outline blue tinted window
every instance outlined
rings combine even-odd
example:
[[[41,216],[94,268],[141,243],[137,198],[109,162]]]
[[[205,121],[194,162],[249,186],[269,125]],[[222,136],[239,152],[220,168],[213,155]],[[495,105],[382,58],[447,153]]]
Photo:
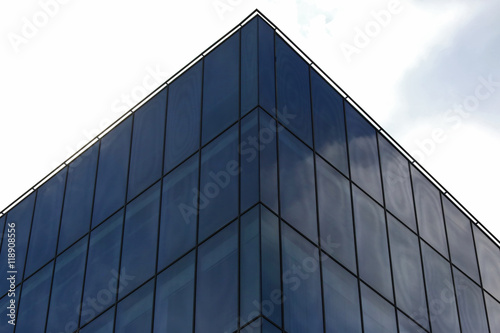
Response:
[[[365,194],[355,187],[353,189],[354,211],[358,252],[359,272],[361,278],[390,300],[393,299],[390,264],[384,210]]]
[[[163,181],[163,187],[160,231],[158,269],[160,270],[195,246],[196,238],[197,205],[198,173],[199,155],[195,155],[165,177]]]
[[[155,181],[161,177],[162,169],[164,133],[165,127],[166,97],[167,90],[165,88],[134,113],[133,129],[130,164],[128,191],[128,200],[130,200]]]
[[[282,222],[283,270],[284,310],[284,327],[289,333],[304,332],[314,333],[323,331],[322,307],[320,277],[319,256],[317,248]]]
[[[80,330],[80,333],[113,333],[114,322],[115,306],[107,311],[91,322],[86,326]]]
[[[259,134],[260,142],[263,147],[260,153],[260,177],[261,201],[270,207],[273,211],[278,212],[278,184],[277,161],[276,121],[269,116],[266,112],[260,110],[259,119],[260,130]]]
[[[153,291],[154,287],[154,280],[152,280],[124,299],[117,305],[116,316],[116,325],[115,332],[126,333],[148,332],[151,330],[152,322]]]
[[[157,279],[155,306],[155,312],[154,333],[166,332],[187,333],[192,333],[194,294],[194,272],[195,256],[193,251],[160,274]]]
[[[490,330],[491,333],[500,333],[500,303],[490,296],[489,294],[485,293],[486,305],[489,322]]]
[[[351,271],[355,272],[356,268],[353,226],[350,187],[349,181],[320,158],[316,158],[318,193],[318,207],[320,227],[321,243],[322,249],[334,257],[349,268]]]
[[[409,166],[407,159],[386,139],[379,134],[379,140],[380,154],[384,188],[385,202],[387,209],[414,231],[416,232],[416,224],[411,181]]]
[[[423,333],[427,332],[419,326],[413,321],[411,320],[405,315],[402,312],[398,311],[399,332],[402,333]]]
[[[474,231],[474,235],[476,242],[477,252],[481,274],[483,287],[499,300],[500,298],[500,251],[496,245],[476,226],[473,226]],[[10,218],[10,212],[9,214],[9,220]]]
[[[275,113],[276,104],[275,97],[275,52],[274,41],[275,37],[274,30],[260,18],[257,18],[258,22],[259,46],[259,61],[258,65],[259,69],[259,105],[261,106],[269,112]]]
[[[382,202],[382,192],[380,170],[377,143],[377,137],[375,128],[348,103],[345,103],[349,152],[351,175],[353,181],[362,188],[376,200],[380,203]]]
[[[361,286],[364,331],[366,333],[396,333],[397,330],[395,314],[395,310],[393,306],[369,288],[362,283]]]
[[[289,46],[278,36],[276,42],[277,103],[278,115],[278,120],[295,134],[312,147],[312,129],[309,78],[309,65]]]
[[[27,259],[25,277],[30,275],[47,262],[54,257],[57,243],[57,238],[60,222],[62,205],[67,169],[65,168],[40,187],[38,191],[34,214]]]
[[[280,161],[279,165],[280,179],[281,209],[282,217],[300,231],[316,243],[318,237],[317,228],[314,170],[313,152],[287,131],[283,130],[279,135],[279,157]]]
[[[237,216],[238,210],[238,184],[239,180],[238,149],[238,128],[236,124],[202,150],[201,161],[200,201],[199,206],[200,215],[199,224],[199,239],[202,240]]]
[[[266,145],[260,143],[260,139],[258,129],[258,109],[246,117],[241,120],[241,142],[240,146],[241,174],[241,211],[245,211],[254,204],[259,201],[259,152],[267,148]]]
[[[237,32],[212,51],[204,59],[203,95],[202,137],[203,145],[238,119],[239,109],[239,54],[240,34]]]
[[[58,250],[60,252],[64,250],[82,236],[89,231],[94,190],[98,153],[99,145],[97,142],[69,165],[67,182],[64,201],[63,212],[61,223]]]
[[[159,182],[142,194],[136,199],[127,205],[126,209],[121,262],[120,271],[134,277],[134,279],[126,279],[120,283],[119,298],[123,297],[129,292],[141,284],[155,273],[156,256],[160,200],[160,184]]]
[[[257,305],[262,304],[260,294],[260,260],[261,256],[260,247],[260,220],[259,207],[258,205],[241,217],[241,232],[240,271],[240,325],[243,325],[250,321],[260,314],[260,307]]]
[[[349,175],[347,157],[344,109],[343,105],[344,103],[342,96],[337,93],[316,71],[312,70],[311,75],[313,116],[314,120],[314,126],[315,148],[317,152],[346,175]]]
[[[167,172],[180,163],[199,148],[200,132],[201,100],[202,62],[200,61],[170,84],[168,90],[168,101],[166,139],[165,140],[165,167],[164,171]]]
[[[257,61],[258,57],[257,36],[257,32],[258,18],[254,18],[249,22],[245,24],[241,30],[241,113],[244,115],[258,105],[258,66]]]
[[[325,316],[326,332],[337,332],[341,333],[346,332],[352,333],[361,332],[361,322],[358,287],[358,283],[356,278],[343,268],[332,260],[325,256],[323,261],[323,285],[325,308]]]
[[[95,226],[110,215],[124,204],[126,192],[126,187],[129,157],[132,116],[128,118],[102,138],[99,157],[97,177],[94,202],[92,226]]]

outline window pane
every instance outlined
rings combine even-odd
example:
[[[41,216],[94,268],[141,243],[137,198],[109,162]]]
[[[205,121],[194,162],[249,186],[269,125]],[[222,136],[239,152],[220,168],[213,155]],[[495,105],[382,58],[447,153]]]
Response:
[[[95,181],[99,145],[97,142],[76,159],[69,165],[67,182],[60,231],[58,251],[60,253],[82,236],[89,231],[91,215]]]
[[[258,56],[257,37],[257,25],[258,18],[253,18],[250,22],[246,23],[241,30],[241,114],[244,115],[258,105],[258,67],[257,60]]]
[[[128,200],[133,198],[142,191],[161,177],[162,170],[163,150],[165,123],[166,101],[167,89],[165,88],[140,108],[134,112],[133,131],[130,161],[130,165],[128,191]]]
[[[278,120],[295,134],[312,147],[312,134],[311,111],[310,97],[309,76],[309,65],[289,46],[280,37],[276,37],[276,44],[277,101],[278,109]]]
[[[281,209],[282,217],[316,243],[318,238],[316,209],[313,152],[287,131],[283,130],[279,135],[279,155],[280,161],[279,165],[280,179]]]
[[[399,331],[401,333],[423,333],[427,332],[406,316],[402,313],[403,312],[398,311]]]
[[[193,251],[159,275],[157,279],[157,284],[155,306],[155,312],[154,333],[170,332],[181,333],[192,333],[194,293],[194,272],[195,256]]]
[[[202,140],[204,144],[228,127],[238,119],[239,111],[239,54],[240,34],[237,32],[208,54],[205,58],[204,62],[203,93]]]
[[[168,172],[199,148],[200,130],[201,100],[202,62],[200,61],[170,84],[168,90],[168,104],[165,146],[165,162],[164,173]]]
[[[275,37],[274,30],[260,18],[257,18],[258,22],[259,46],[259,61],[258,65],[259,71],[259,105],[274,115],[276,106],[275,95],[275,52],[274,41]]]
[[[39,188],[36,201],[27,259],[25,277],[26,278],[54,257],[57,243],[57,238],[60,222],[63,198],[66,179],[67,168],[64,168]]]
[[[318,193],[318,206],[320,227],[321,243],[322,249],[331,255],[349,268],[352,272],[356,272],[356,265],[351,201],[349,181],[333,168],[326,163],[320,158],[316,157]]]
[[[115,306],[101,315],[93,321],[86,326],[80,330],[80,333],[113,333],[114,322]]]
[[[346,137],[343,101],[342,96],[337,93],[316,71],[311,70],[311,84],[314,125],[315,149],[320,155],[346,175],[349,175],[347,158]]]
[[[262,304],[260,294],[260,282],[261,278],[260,265],[261,252],[260,251],[260,210],[258,205],[241,217],[241,231],[240,272],[240,326],[244,325],[259,315],[261,310],[258,304]]]
[[[500,333],[500,303],[490,296],[489,294],[485,293],[486,304],[489,322],[490,330],[491,333]]]
[[[99,156],[98,169],[94,203],[92,225],[94,227],[122,206],[124,205],[125,200],[130,144],[132,117],[129,117],[102,138]]]
[[[116,324],[115,332],[126,333],[148,332],[151,330],[152,320],[153,291],[154,289],[154,280],[152,280],[124,299],[117,305]]]
[[[481,274],[483,287],[499,300],[500,298],[500,253],[499,249],[477,226],[473,225],[475,239],[476,241],[477,252]]]
[[[196,327],[195,332],[202,333],[210,333],[231,332],[237,328],[238,308],[238,224],[234,222],[199,247],[198,254],[197,283],[196,308]]]
[[[160,231],[158,269],[162,269],[195,246],[196,239],[197,203],[198,173],[199,155],[197,154],[167,175],[163,181],[163,187]]]
[[[240,147],[241,175],[241,212],[246,210],[259,201],[259,152],[267,148],[261,141],[259,136],[258,109],[241,120],[241,143]]]
[[[264,147],[260,153],[260,177],[261,201],[273,210],[273,211],[278,212],[278,183],[277,160],[276,121],[269,116],[266,112],[260,110],[259,119],[260,130],[259,134],[261,143]]]
[[[356,232],[358,253],[359,273],[361,278],[390,300],[393,300],[392,284],[387,237],[385,218],[383,209],[365,194],[356,187],[353,187],[354,215],[356,226]]]
[[[457,291],[457,297],[460,319],[462,330],[463,333],[474,333],[489,332],[485,310],[483,297],[483,293],[479,286],[455,268],[453,268],[453,272],[455,281],[455,287]]]
[[[363,315],[364,333],[396,333],[397,330],[395,314],[395,310],[393,306],[369,288],[362,283],[361,288]]]
[[[319,264],[318,260],[319,256],[318,249],[288,226],[282,222],[283,275],[284,303],[284,328],[290,333],[310,333],[323,332],[322,303],[321,295],[320,272]]]
[[[379,161],[377,143],[377,137],[375,128],[354,109],[349,103],[345,103],[348,139],[349,153],[351,173],[352,180],[380,203],[382,202],[382,193]]]

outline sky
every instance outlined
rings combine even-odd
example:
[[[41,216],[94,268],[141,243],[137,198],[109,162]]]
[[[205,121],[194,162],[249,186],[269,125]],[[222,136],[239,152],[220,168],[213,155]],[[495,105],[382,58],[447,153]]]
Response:
[[[492,0],[471,1],[467,0],[338,0],[276,0],[130,1],[26,0],[0,3],[0,211],[8,205],[185,65],[257,8],[271,20],[417,160],[460,202],[499,239],[500,221],[498,211],[500,180],[500,63],[498,59],[500,48],[500,2]]]

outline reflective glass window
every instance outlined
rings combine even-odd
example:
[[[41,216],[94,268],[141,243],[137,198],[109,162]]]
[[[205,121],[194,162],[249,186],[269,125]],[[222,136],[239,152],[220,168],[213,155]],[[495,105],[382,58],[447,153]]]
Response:
[[[428,332],[419,326],[405,315],[402,312],[398,311],[399,332],[400,333],[425,333]]]
[[[276,106],[275,79],[275,49],[274,45],[275,35],[274,30],[260,18],[257,18],[258,22],[259,56],[258,64],[259,72],[259,105],[274,115]]]
[[[6,215],[3,215],[0,219],[0,229],[2,232],[2,237],[0,239],[0,248],[1,250],[1,246],[5,237],[3,237],[6,232],[9,228],[5,229],[5,225]],[[7,243],[7,240],[6,241]]]
[[[240,33],[236,32],[235,34],[226,40],[209,53],[204,59],[203,94],[202,137],[203,144],[206,143],[238,119],[239,111],[239,65]]]
[[[132,117],[129,117],[101,139],[95,194],[92,224],[93,227],[98,224],[122,206],[123,206],[125,201],[127,177],[129,157],[131,132]]]
[[[168,105],[166,131],[164,173],[169,171],[193,153],[199,148],[200,140],[201,95],[202,79],[202,61],[201,60],[170,84],[168,90]]]
[[[165,88],[134,112],[133,129],[130,160],[130,165],[128,189],[128,200],[133,198],[147,187],[160,178],[162,171],[164,134],[165,128],[166,97],[167,93],[167,89]]]
[[[285,129],[279,135],[279,160],[281,212],[283,218],[316,243],[318,238],[317,227],[314,169],[314,160],[313,152]]]
[[[261,278],[260,261],[261,256],[260,245],[260,210],[258,205],[241,217],[241,229],[240,244],[241,244],[240,257],[240,326],[244,325],[259,315],[261,310],[259,304],[262,304],[260,292],[260,282]]]
[[[258,45],[257,47],[258,39],[257,35],[258,25],[258,18],[254,18],[243,26],[241,30],[241,110],[242,116],[257,106],[258,102]]]
[[[359,273],[361,278],[390,300],[393,300],[391,272],[385,219],[383,209],[365,194],[357,188],[353,186],[354,214],[358,253]]]
[[[152,321],[154,280],[152,280],[118,303],[116,311],[116,325],[115,332],[128,333],[147,332],[151,331]]]
[[[492,333],[500,333],[500,303],[489,295],[490,294],[484,293],[485,296],[487,312],[489,321],[490,331]]]
[[[113,333],[114,321],[115,307],[113,307],[88,324],[84,328],[80,329],[80,333]]]
[[[271,208],[274,212],[278,212],[278,181],[277,160],[276,121],[265,112],[261,110],[259,116],[259,134],[260,142],[263,148],[260,152],[260,179],[261,201]]]
[[[477,253],[478,257],[482,280],[483,287],[499,300],[500,298],[500,250],[477,226],[473,225],[474,235],[476,242]]]
[[[254,204],[259,201],[259,151],[266,149],[266,146],[260,143],[259,128],[258,109],[241,120],[241,142],[240,146],[241,176],[241,189],[240,193],[241,205],[241,211],[245,211]]]
[[[365,284],[361,283],[362,306],[363,312],[364,333],[397,333],[397,328],[394,307],[368,287]]]

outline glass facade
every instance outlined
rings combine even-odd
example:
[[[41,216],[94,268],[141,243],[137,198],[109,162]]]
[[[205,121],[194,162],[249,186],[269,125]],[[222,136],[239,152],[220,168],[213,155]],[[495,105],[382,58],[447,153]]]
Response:
[[[338,91],[262,15],[255,15],[108,133],[0,218],[3,235],[0,244],[0,332],[69,332],[276,333],[379,332],[500,332],[500,247],[387,138]]]

